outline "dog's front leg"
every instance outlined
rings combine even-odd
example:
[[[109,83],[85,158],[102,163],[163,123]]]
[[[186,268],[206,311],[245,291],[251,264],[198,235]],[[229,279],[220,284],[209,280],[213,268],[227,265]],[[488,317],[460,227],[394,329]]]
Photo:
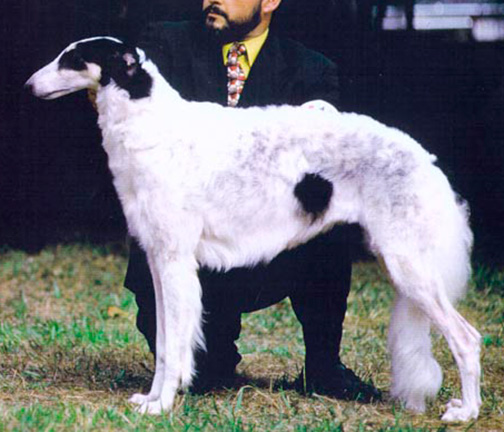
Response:
[[[154,283],[156,300],[157,327],[156,340],[156,364],[154,378],[150,393],[146,395],[135,394],[130,401],[139,405],[139,412],[156,414],[168,410],[172,407],[175,395],[179,387],[184,387],[190,384],[194,369],[193,364],[193,348],[198,344],[202,344],[201,331],[201,291],[196,271],[197,265],[193,257],[172,256],[163,252],[151,253],[147,254]]]

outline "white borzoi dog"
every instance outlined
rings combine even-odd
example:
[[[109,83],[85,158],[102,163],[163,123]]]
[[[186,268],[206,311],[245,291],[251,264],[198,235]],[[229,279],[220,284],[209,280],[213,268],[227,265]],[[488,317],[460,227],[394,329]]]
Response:
[[[282,251],[302,243],[340,223],[359,223],[366,233],[371,249],[385,266],[397,292],[388,338],[392,364],[392,394],[413,411],[425,411],[425,398],[434,397],[442,384],[442,372],[431,351],[430,330],[431,322],[447,340],[461,374],[462,398],[449,401],[443,420],[464,421],[478,416],[480,401],[480,335],[451,305],[463,295],[470,273],[471,232],[468,225],[466,208],[457,198],[443,173],[433,164],[434,158],[409,136],[361,115],[288,106],[244,109],[227,108],[211,103],[186,102],[162,77],[155,66],[140,49],[130,48],[114,38],[101,37],[75,42],[28,80],[27,85],[38,98],[53,99],[85,88],[97,90],[98,119],[115,184],[130,231],[146,252],[155,287],[157,327],[155,375],[150,393],[131,397],[141,412],[158,413],[171,408],[178,388],[189,386],[194,370],[193,350],[204,345],[201,328],[202,309],[197,271],[199,265],[222,270],[269,261]]]

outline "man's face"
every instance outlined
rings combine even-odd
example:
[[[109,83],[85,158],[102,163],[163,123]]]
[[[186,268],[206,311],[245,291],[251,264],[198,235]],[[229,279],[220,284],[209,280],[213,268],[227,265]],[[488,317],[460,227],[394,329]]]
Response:
[[[205,26],[212,31],[225,42],[242,40],[254,29],[258,26],[261,21],[261,6],[262,0],[203,0],[203,15]]]

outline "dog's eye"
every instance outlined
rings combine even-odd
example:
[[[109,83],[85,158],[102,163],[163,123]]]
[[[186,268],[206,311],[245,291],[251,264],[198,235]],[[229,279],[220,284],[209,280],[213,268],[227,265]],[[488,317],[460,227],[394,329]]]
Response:
[[[77,51],[74,49],[62,55],[59,61],[58,68],[61,69],[82,70],[86,70],[86,65],[83,59]]]

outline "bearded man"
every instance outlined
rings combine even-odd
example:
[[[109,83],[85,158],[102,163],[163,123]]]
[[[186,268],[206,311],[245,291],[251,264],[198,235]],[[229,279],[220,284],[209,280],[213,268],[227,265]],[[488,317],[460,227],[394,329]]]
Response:
[[[296,315],[302,326],[306,352],[304,373],[298,378],[298,388],[341,399],[368,401],[379,398],[380,394],[373,386],[362,382],[352,371],[343,365],[339,355],[343,324],[350,285],[351,267],[346,229],[340,227],[292,251],[283,252],[270,263],[252,268],[236,268],[226,272],[215,272],[202,267],[199,272],[204,310],[203,327],[207,350],[196,354],[196,375],[192,388],[196,393],[233,385],[236,365],[242,360],[235,343],[241,331],[241,314],[265,308],[289,297]],[[166,79],[186,100],[212,102],[238,109],[244,107],[287,104],[300,105],[313,100],[322,100],[338,107],[338,83],[336,66],[329,59],[291,40],[282,38],[269,29],[274,14],[282,0],[202,0],[202,22],[163,22],[149,25],[139,44],[155,62]],[[125,286],[135,293],[138,306],[137,326],[145,336],[154,355],[156,327],[154,291],[145,254],[133,243]]]

